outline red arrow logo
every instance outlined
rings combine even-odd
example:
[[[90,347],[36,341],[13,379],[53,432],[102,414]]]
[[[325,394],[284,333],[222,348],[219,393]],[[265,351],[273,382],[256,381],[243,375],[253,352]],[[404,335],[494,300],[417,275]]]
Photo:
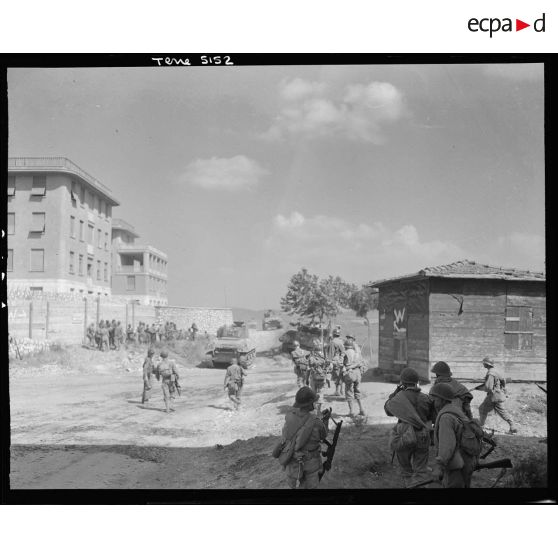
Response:
[[[519,31],[528,27],[530,27],[530,24],[523,22],[522,20],[516,19],[516,31]]]

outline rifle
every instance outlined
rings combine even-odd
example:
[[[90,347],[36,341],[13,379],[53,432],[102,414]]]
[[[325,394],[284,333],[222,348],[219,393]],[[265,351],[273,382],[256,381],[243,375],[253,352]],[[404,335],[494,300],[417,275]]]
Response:
[[[547,394],[547,390],[540,385],[536,383],[535,385],[540,389],[546,394]]]
[[[478,390],[483,387],[484,387],[485,383],[486,382],[484,382],[466,391],[470,392],[473,391]]]
[[[326,438],[324,442],[327,446],[327,451],[322,452],[322,456],[327,458],[323,463],[322,471],[319,474],[319,480],[320,482],[326,471],[331,469],[333,459],[341,428],[343,421],[341,420],[338,422],[333,419],[331,415],[331,408],[322,411],[322,420],[328,421],[324,423],[327,429],[330,418],[336,426],[332,441],[330,443]]]
[[[491,453],[495,450],[497,446],[496,442],[493,438],[494,434],[494,430],[492,430],[492,432],[489,436],[487,433],[483,433],[482,442],[484,442],[491,446],[484,454],[480,455],[480,459],[485,459]]]
[[[505,471],[506,469],[514,467],[511,461],[508,457],[503,459],[499,460],[477,465],[474,470],[476,471],[484,469],[491,469],[500,468]],[[433,483],[441,483],[438,479],[433,478],[428,480],[417,483],[408,487],[410,489],[418,488],[426,486]],[[501,478],[502,474],[501,474],[497,481]],[[491,486],[493,487],[496,483]]]

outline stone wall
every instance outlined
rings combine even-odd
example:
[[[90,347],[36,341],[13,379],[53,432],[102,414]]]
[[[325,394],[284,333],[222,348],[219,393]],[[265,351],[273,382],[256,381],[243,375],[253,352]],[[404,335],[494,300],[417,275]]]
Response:
[[[156,308],[158,321],[164,322],[169,321],[175,323],[178,329],[188,329],[194,322],[197,326],[200,334],[206,333],[215,335],[219,327],[223,325],[232,324],[233,320],[233,316],[232,309],[228,308],[179,307],[175,306],[161,306]]]
[[[51,342],[44,340],[31,339],[26,337],[19,338],[9,337],[9,359],[23,358],[30,355],[50,350],[51,346]]]

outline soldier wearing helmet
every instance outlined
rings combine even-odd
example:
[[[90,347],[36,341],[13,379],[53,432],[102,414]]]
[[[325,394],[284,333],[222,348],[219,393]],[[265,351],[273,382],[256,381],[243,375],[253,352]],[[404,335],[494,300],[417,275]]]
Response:
[[[516,434],[517,430],[511,417],[504,404],[507,397],[506,382],[504,376],[494,368],[494,360],[488,356],[483,359],[482,364],[487,371],[484,381],[484,386],[478,389],[486,392],[486,397],[479,407],[479,416],[481,427],[485,424],[488,414],[493,410],[504,420],[509,424],[509,434]]]
[[[343,396],[343,386],[342,371],[345,352],[345,347],[343,342],[340,337],[340,333],[337,329],[332,332],[332,338],[329,347],[329,355],[333,365],[332,372],[332,378],[335,384],[335,396]]]
[[[175,363],[168,360],[168,350],[161,350],[160,354],[161,360],[156,369],[157,379],[162,381],[162,386],[163,396],[167,413],[174,410],[171,406],[171,401],[173,401],[175,397],[176,387],[176,383],[179,378]]]
[[[423,393],[418,385],[419,375],[413,368],[407,367],[402,370],[400,377],[400,384],[397,388],[389,397],[384,406],[385,411],[388,416],[394,416],[398,417],[398,423],[394,426],[390,440],[390,446],[397,459],[405,487],[426,480],[430,441],[431,426],[435,416],[434,406],[429,396]],[[405,435],[405,431],[413,428],[412,436]]]
[[[241,394],[244,382],[244,378],[247,374],[244,368],[238,364],[238,358],[231,358],[231,364],[227,369],[224,381],[224,388],[228,393],[229,399],[233,402],[235,410],[238,410],[241,404]]]
[[[308,367],[307,358],[309,353],[301,348],[298,340],[295,340],[293,344],[294,344],[294,349],[291,353],[291,357],[293,361],[294,365],[294,372],[296,376],[297,380],[297,386],[300,388],[309,383],[308,376]]]
[[[297,391],[292,409],[285,415],[285,422],[282,432],[282,441],[293,441],[294,449],[291,460],[285,466],[289,488],[313,489],[318,487],[320,473],[322,469],[321,448],[321,441],[327,437],[327,430],[322,420],[312,413],[317,397],[314,391],[309,386],[304,386]]]
[[[470,456],[460,449],[463,424],[469,420],[464,413],[461,401],[457,396],[449,383],[439,383],[434,385],[430,392],[430,396],[433,400],[437,415],[434,427],[434,438],[436,449],[436,463],[433,473],[434,478],[441,480],[443,488],[470,488],[471,480],[476,462],[476,458]]]
[[[356,416],[354,412],[354,402],[356,399],[359,409],[359,415],[365,417],[366,415],[362,405],[360,388],[360,384],[362,377],[363,362],[359,354],[355,349],[354,340],[354,336],[347,335],[344,343],[345,353],[343,363],[343,381],[345,385],[345,394],[349,409],[350,416],[354,418]]]
[[[154,354],[154,350],[150,348],[147,353],[147,356],[144,361],[143,366],[143,383],[144,385],[142,397],[142,404],[144,405],[148,403],[149,399],[149,391],[152,389],[151,378],[154,368],[154,364],[152,358]]]
[[[461,400],[464,414],[470,419],[473,418],[470,405],[473,398],[473,396],[469,390],[462,384],[453,378],[451,370],[448,364],[444,361],[440,361],[435,363],[430,372],[436,376],[434,383],[434,385],[441,383],[448,383],[452,388],[456,396]]]

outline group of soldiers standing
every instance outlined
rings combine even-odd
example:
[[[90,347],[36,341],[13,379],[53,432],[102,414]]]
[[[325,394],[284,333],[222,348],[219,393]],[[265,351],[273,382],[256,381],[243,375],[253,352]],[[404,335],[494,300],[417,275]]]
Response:
[[[439,482],[445,488],[470,488],[473,473],[478,464],[482,442],[485,437],[483,429],[488,413],[493,410],[509,424],[509,435],[518,432],[503,402],[507,396],[505,378],[495,369],[493,359],[487,356],[481,361],[487,372],[483,383],[470,390],[453,378],[449,365],[442,361],[436,363],[430,371],[437,377],[428,395],[420,391],[418,373],[412,368],[402,369],[399,385],[386,402],[384,407],[387,415],[399,418],[390,436],[390,446],[399,465],[405,487],[410,488],[429,483],[429,479]],[[474,419],[471,410],[472,391],[481,390],[486,392],[486,396],[479,408],[479,419]],[[430,446],[435,446],[435,465],[433,469],[428,468]]]
[[[140,321],[135,330],[131,324],[127,325],[126,334],[126,338],[128,342],[137,342],[141,344],[153,344],[161,342],[176,340],[184,340],[188,339],[194,341],[197,337],[199,331],[198,327],[194,322],[187,330],[181,329],[179,330],[174,322],[154,323],[150,325]]]
[[[360,386],[365,365],[360,350],[353,335],[348,334],[343,342],[339,330],[334,330],[326,351],[327,357],[316,346],[310,352],[302,349],[298,340],[294,342],[295,348],[291,353],[298,387],[309,386],[317,396],[315,406],[319,414],[323,403],[323,393],[326,385],[331,386],[332,381],[335,386],[334,396],[345,397],[349,407],[349,413],[351,417],[366,417],[362,404]],[[359,409],[358,416],[355,412],[355,402]]]
[[[124,343],[124,331],[120,321],[113,320],[112,321],[106,320],[101,320],[96,327],[94,323],[92,323],[88,326],[86,335],[87,337],[89,348],[95,348],[101,351],[108,351],[112,349],[119,350],[121,345]]]

